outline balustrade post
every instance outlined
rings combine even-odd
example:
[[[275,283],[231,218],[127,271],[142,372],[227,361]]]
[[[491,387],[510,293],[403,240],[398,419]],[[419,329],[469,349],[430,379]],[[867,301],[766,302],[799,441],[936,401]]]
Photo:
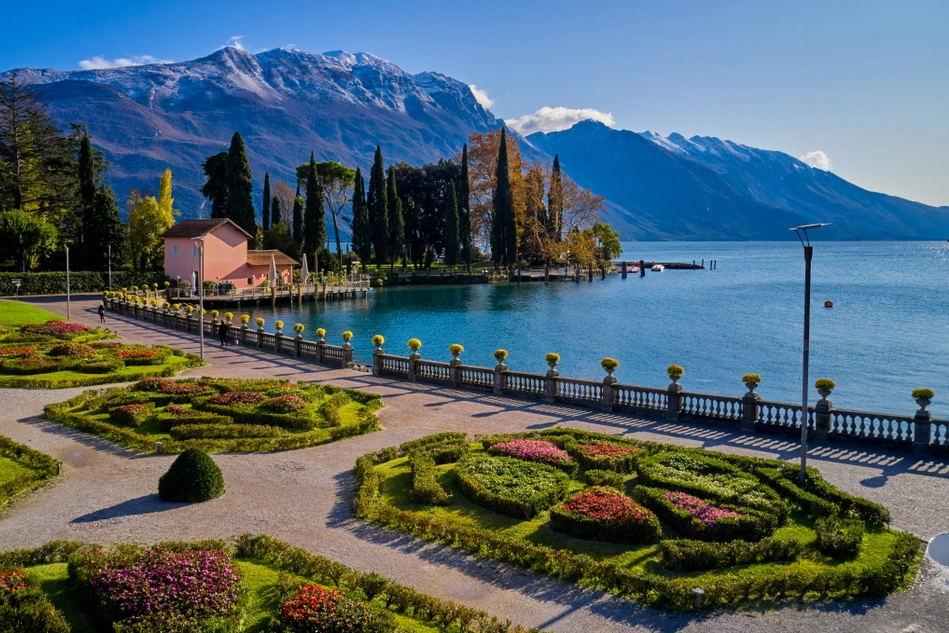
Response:
[[[294,340],[295,344],[295,352],[294,352],[296,359],[301,357],[303,337],[302,332],[298,332]]]
[[[555,369],[549,369],[545,376],[545,402],[554,403],[558,394],[559,388],[558,377],[559,379],[559,372]]]
[[[612,411],[615,400],[615,394],[613,386],[617,383],[617,378],[611,374],[604,377],[601,402],[601,409],[604,411]]]
[[[666,419],[671,420],[678,420],[681,410],[681,394],[683,390],[681,385],[676,382],[672,382],[667,389],[667,406]]]
[[[354,368],[353,355],[353,347],[347,340],[342,347],[342,360],[341,367],[345,369],[350,369]]]
[[[833,407],[832,402],[825,397],[817,401],[815,405],[815,439],[822,440],[827,440],[830,432]],[[806,424],[807,416],[805,413],[804,418]]]
[[[463,363],[457,357],[449,362],[449,383],[452,388],[457,388],[460,380],[461,367]]]
[[[372,372],[374,376],[382,376],[383,361],[382,356],[384,355],[384,351],[380,345],[372,352],[373,358]]]
[[[932,431],[931,414],[926,408],[932,401],[928,398],[920,398],[915,401],[920,405],[914,417],[912,449],[915,454],[925,454],[929,452],[932,439]]]
[[[258,332],[257,345],[258,349],[262,349],[263,345],[262,346],[263,336],[265,332],[264,329],[263,325],[259,326],[257,332]]]
[[[740,423],[740,431],[745,432],[754,433],[759,416],[759,408],[760,396],[754,391],[759,383],[755,382],[746,381],[745,384],[749,391],[742,397],[742,417]],[[755,379],[760,378],[756,375],[747,375],[746,379]]]
[[[249,331],[249,327],[247,323],[243,323],[240,332],[240,344],[245,347],[247,340],[247,335]]]
[[[417,380],[418,370],[417,361],[421,358],[417,351],[413,351],[408,358],[408,380],[411,382],[416,382]]]
[[[493,393],[498,394],[503,394],[504,378],[504,374],[507,370],[507,366],[502,362],[498,362],[494,369],[493,380]]]

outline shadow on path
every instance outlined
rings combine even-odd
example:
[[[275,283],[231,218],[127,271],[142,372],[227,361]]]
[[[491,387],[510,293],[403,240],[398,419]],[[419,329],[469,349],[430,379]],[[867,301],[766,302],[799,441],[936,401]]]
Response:
[[[121,517],[142,515],[162,512],[190,505],[186,503],[172,503],[161,501],[157,494],[150,494],[137,498],[128,500],[107,508],[100,509],[74,519],[70,523],[88,523]]]

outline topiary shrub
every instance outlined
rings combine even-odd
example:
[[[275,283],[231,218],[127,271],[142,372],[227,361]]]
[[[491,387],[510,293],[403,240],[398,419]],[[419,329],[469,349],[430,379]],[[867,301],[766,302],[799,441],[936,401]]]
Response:
[[[189,448],[179,455],[169,469],[159,480],[159,497],[165,502],[202,502],[221,496],[225,489],[223,476],[219,468],[206,452],[197,448]]]
[[[859,547],[862,542],[865,530],[863,522],[857,519],[843,519],[835,517],[819,520],[815,523],[816,541],[818,550],[825,555],[842,560],[852,560],[856,558],[859,552]]]

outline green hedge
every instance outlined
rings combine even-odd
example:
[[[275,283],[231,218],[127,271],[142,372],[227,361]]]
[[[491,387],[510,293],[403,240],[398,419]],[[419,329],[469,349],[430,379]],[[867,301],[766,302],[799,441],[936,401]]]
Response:
[[[430,456],[437,465],[457,462],[470,452],[470,445],[467,437],[464,433],[454,432],[442,432],[400,444],[399,450],[402,455],[413,456]]]
[[[625,477],[622,473],[606,470],[595,470],[587,470],[585,474],[587,486],[606,486],[614,488],[622,492],[626,491]]]
[[[739,565],[778,561],[794,561],[803,551],[803,544],[796,539],[787,537],[770,537],[757,542],[738,540],[727,543],[717,543],[686,539],[661,541],[662,564],[669,570],[678,573],[685,572],[702,571]]]
[[[30,467],[33,471],[13,478],[0,484],[0,506],[24,491],[57,475],[58,469],[58,462],[49,456],[24,445],[19,444],[4,436],[0,436],[0,455],[17,461]]]
[[[436,480],[435,462],[430,456],[418,456],[410,458],[409,463],[412,474],[412,485],[411,496],[413,501],[419,504],[444,506],[450,503],[450,496]]]
[[[642,507],[636,508],[643,518],[630,517],[626,520],[603,520],[570,512],[564,508],[564,503],[550,509],[550,528],[555,531],[575,538],[604,541],[614,543],[651,543],[658,542],[662,535],[659,521],[653,513]]]
[[[66,275],[64,270],[56,272],[37,272],[15,273],[0,272],[0,295],[15,295],[16,288],[11,282],[15,279],[20,279],[22,283],[19,289],[19,295],[66,294]],[[70,271],[70,293],[88,293],[109,290],[109,272]],[[162,272],[145,272],[139,273],[124,271],[112,271],[112,288],[117,291],[124,287],[129,288],[136,286],[142,287],[156,283],[164,291],[164,282],[167,278]]]
[[[257,438],[282,437],[286,432],[280,427],[256,425],[214,424],[191,424],[183,424],[175,426],[168,431],[171,437],[177,440],[206,439]]]
[[[552,466],[508,457],[499,457],[480,455],[471,455],[458,463],[455,470],[459,485],[463,493],[477,503],[501,514],[528,520],[562,500],[570,487],[570,479],[566,474]]]
[[[685,510],[679,508],[671,501],[665,498],[669,490],[641,486],[637,486],[634,491],[636,498],[658,515],[660,519],[670,525],[681,535],[697,540],[722,542],[738,539],[757,541],[771,535],[779,525],[776,515],[752,508],[715,503],[716,507],[738,512],[740,516],[719,518],[711,527]]]
[[[815,523],[816,541],[818,550],[824,554],[842,560],[852,560],[856,558],[865,533],[864,523],[858,519],[843,519],[835,517],[825,519],[820,519]]]

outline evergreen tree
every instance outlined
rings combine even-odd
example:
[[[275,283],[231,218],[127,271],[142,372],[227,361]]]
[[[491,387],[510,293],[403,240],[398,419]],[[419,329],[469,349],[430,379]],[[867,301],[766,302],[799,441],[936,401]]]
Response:
[[[369,219],[369,212],[366,200],[365,186],[361,170],[357,167],[354,182],[354,190],[352,204],[352,243],[353,250],[357,255],[364,267],[370,262],[372,254],[371,225]]]
[[[252,174],[246,154],[243,140],[239,132],[235,132],[227,155],[225,180],[227,188],[226,216],[252,236],[256,231],[256,215],[253,204],[252,195]]]
[[[202,165],[203,171],[207,181],[201,188],[201,192],[211,203],[211,218],[222,218],[227,217],[227,194],[226,169],[228,152],[222,152],[206,158]]]
[[[459,263],[460,248],[459,227],[459,212],[456,191],[454,183],[450,183],[445,198],[445,229],[446,233],[445,238],[445,252],[444,254],[445,264],[453,268]]]
[[[300,184],[298,180],[294,203],[292,217],[293,225],[291,235],[294,240],[299,244],[303,244],[303,219],[304,201],[300,193]]]
[[[506,138],[506,130],[502,128],[496,171],[496,185],[493,194],[493,217],[491,237],[492,254],[495,269],[502,264],[511,265],[516,257],[516,237],[513,246],[508,242],[511,238],[510,228],[515,222]]]
[[[125,235],[125,228],[120,219],[118,205],[111,186],[103,184],[96,188],[93,202],[88,218],[90,228],[85,231],[86,269],[104,272],[109,266],[109,256],[111,250],[111,267],[116,270],[121,264],[123,259]]]
[[[306,192],[306,201],[304,218],[303,241],[303,255],[312,255],[318,252],[323,246],[326,240],[326,228],[324,198],[324,193],[318,177],[314,155],[311,151],[311,156],[307,171]]]
[[[281,223],[281,203],[279,197],[274,196],[272,200],[271,208],[272,218],[272,222],[271,229],[275,227]]]
[[[391,165],[388,172],[387,185],[386,189],[388,216],[388,240],[390,251],[390,260],[393,265],[404,256],[405,249],[405,239],[404,220],[402,212],[402,203],[397,193],[395,173]]]
[[[461,253],[461,261],[465,263],[468,271],[470,272],[472,254],[471,250],[471,225],[470,202],[470,190],[467,142],[463,148],[461,163],[461,175],[457,192],[458,197],[459,234]]]
[[[370,178],[367,202],[371,224],[371,239],[375,254],[375,261],[379,264],[386,263],[389,252],[389,245],[388,238],[389,226],[386,187],[386,180],[381,147],[377,146]]]
[[[548,210],[547,217],[548,223],[547,227],[548,234],[553,236],[556,242],[560,242],[562,238],[563,204],[563,189],[562,178],[559,155],[555,155],[551,173],[549,190],[548,195]]]
[[[81,138],[78,157],[78,179],[79,201],[80,206],[77,221],[73,223],[73,236],[77,243],[77,247],[81,260],[86,260],[86,243],[85,229],[92,229],[91,215],[95,199],[97,177],[94,153],[90,136],[84,133]]]
[[[271,196],[270,193],[270,179],[269,172],[266,172],[263,188],[262,211],[262,227],[263,231],[269,230],[271,222],[270,215]]]

